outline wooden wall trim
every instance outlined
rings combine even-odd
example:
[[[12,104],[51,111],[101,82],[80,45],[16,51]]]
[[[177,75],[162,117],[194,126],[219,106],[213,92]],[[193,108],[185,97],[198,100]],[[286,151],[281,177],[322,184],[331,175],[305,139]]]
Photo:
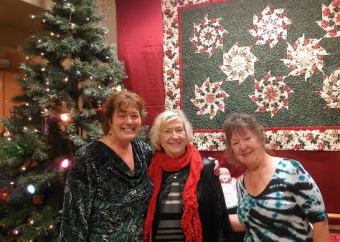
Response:
[[[4,83],[3,72],[0,72],[0,118],[5,116],[4,113]]]
[[[340,214],[334,213],[328,213],[328,218],[330,226],[331,225],[336,225],[340,226]]]
[[[13,104],[12,99],[13,97],[21,94],[22,93],[22,89],[20,85],[17,81],[17,77],[22,74],[19,73],[21,72],[1,71],[0,72],[0,78],[1,82],[0,87],[0,118],[9,117],[10,115],[10,111],[12,108]]]

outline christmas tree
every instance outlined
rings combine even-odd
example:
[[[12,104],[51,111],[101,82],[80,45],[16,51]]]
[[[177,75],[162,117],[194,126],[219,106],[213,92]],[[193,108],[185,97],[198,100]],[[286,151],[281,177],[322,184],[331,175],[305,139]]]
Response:
[[[122,80],[125,76],[122,64],[117,59],[113,47],[105,43],[106,29],[98,26],[101,16],[97,13],[96,1],[90,0],[55,0],[52,9],[39,16],[31,16],[33,21],[41,21],[43,31],[30,37],[23,45],[23,51],[26,56],[26,61],[20,67],[23,73],[22,77],[18,80],[22,86],[23,94],[14,98],[15,104],[10,118],[2,121],[3,132],[0,136],[0,241],[56,241],[58,234],[58,221],[62,207],[63,187],[66,173],[72,162],[72,157],[76,149],[90,141],[96,139],[101,135],[100,120],[103,100],[114,90],[122,87]]]

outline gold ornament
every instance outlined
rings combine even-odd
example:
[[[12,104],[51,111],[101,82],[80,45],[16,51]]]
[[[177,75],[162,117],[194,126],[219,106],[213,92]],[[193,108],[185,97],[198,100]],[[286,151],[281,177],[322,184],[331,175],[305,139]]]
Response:
[[[69,54],[66,58],[62,59],[60,65],[61,63],[61,65],[64,69],[65,70],[71,69],[69,68],[74,65],[74,62],[70,55]]]

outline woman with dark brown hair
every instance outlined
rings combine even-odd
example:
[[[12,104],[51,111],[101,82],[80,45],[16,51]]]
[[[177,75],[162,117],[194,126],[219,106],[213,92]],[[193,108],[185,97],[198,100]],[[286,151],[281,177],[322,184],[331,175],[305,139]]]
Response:
[[[113,94],[107,101],[105,105],[105,115],[106,121],[103,126],[104,134],[102,138],[83,147],[77,152],[73,166],[68,175],[65,188],[64,203],[59,241],[130,241],[143,241],[143,224],[148,202],[152,192],[152,185],[148,177],[147,168],[152,156],[152,150],[150,146],[136,138],[141,129],[142,116],[144,115],[144,104],[138,95],[129,91],[122,91]]]

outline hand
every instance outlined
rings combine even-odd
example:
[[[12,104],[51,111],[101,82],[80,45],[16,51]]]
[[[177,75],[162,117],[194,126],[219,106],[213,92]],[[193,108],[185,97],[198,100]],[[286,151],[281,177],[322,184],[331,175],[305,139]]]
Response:
[[[214,174],[215,176],[219,176],[220,174],[220,166],[218,160],[215,160],[214,163],[215,163],[214,170]]]
[[[328,221],[326,220],[327,221],[323,221],[317,222],[312,224],[313,228],[313,241],[316,242],[321,242],[328,241],[329,239],[329,230]]]
[[[236,232],[245,232],[247,231],[247,227],[246,229],[245,225],[241,224],[240,220],[239,219],[237,214],[230,214],[229,216],[229,220],[233,231]]]

